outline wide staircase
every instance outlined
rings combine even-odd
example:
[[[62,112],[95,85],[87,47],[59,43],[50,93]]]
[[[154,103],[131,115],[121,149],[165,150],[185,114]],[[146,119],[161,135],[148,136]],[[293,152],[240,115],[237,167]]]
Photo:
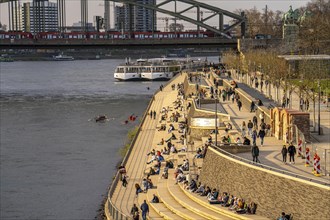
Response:
[[[201,141],[194,141],[194,144],[187,143],[188,149],[184,152],[172,153],[169,155],[165,155],[165,159],[173,161],[174,165],[174,169],[168,169],[168,179],[162,178],[162,173],[165,167],[165,163],[162,163],[160,174],[150,176],[155,186],[153,189],[149,189],[146,193],[139,194],[138,203],[141,204],[147,199],[150,209],[148,219],[171,219],[175,220],[180,219],[257,219],[266,219],[262,217],[254,215],[239,215],[219,205],[211,205],[206,198],[193,193],[186,189],[185,190],[182,182],[177,184],[174,175],[176,168],[188,159],[190,162],[190,166],[189,171],[185,171],[185,174],[189,174],[191,179],[192,178],[196,179],[202,166],[203,159],[199,159],[195,158],[197,148],[201,147],[205,141],[204,139]],[[161,145],[158,144],[161,138],[168,139],[170,135],[167,130],[165,131],[156,131],[152,149],[160,150],[167,144]],[[171,96],[167,95],[163,103],[163,107],[170,109],[169,113],[178,111],[181,114],[187,114],[186,110],[175,109],[174,100],[168,98]],[[178,141],[172,141],[179,151],[184,145]],[[154,194],[160,198],[160,203],[151,203]],[[165,124],[173,124],[176,129],[179,123],[171,121],[166,121]],[[177,130],[172,131],[178,138],[181,134]],[[149,169],[149,167],[155,165],[151,163],[150,165],[147,165],[145,175]],[[177,92],[175,89],[170,95],[174,97]],[[163,123],[158,121],[157,128]],[[187,101],[184,101],[184,105],[187,106]]]
[[[177,184],[173,174],[179,165],[183,164],[184,160],[189,160],[190,164],[189,171],[185,171],[185,174],[189,174],[191,178],[196,179],[202,166],[203,160],[195,158],[196,150],[203,145],[204,140],[185,143],[181,142],[178,138],[183,134],[178,132],[179,121],[183,121],[187,113],[186,108],[188,101],[181,98],[176,89],[172,89],[171,85],[183,82],[183,76],[179,76],[164,88],[163,92],[157,94],[149,110],[157,111],[156,120],[152,117],[148,116],[143,125],[140,134],[139,134],[130,157],[126,165],[129,178],[127,187],[124,187],[119,183],[114,194],[111,199],[118,209],[122,211],[126,216],[130,216],[130,209],[134,203],[139,207],[146,200],[149,206],[149,212],[148,219],[171,219],[175,220],[184,219],[267,219],[256,215],[237,214],[219,205],[212,205],[207,201],[206,197],[202,197],[185,189],[181,182]],[[138,183],[142,186],[142,179],[146,177],[150,167],[154,166],[155,162],[147,163],[152,157],[146,155],[153,149],[160,152],[166,145],[166,141],[164,144],[160,144],[161,139],[167,140],[174,133],[178,140],[171,140],[179,152],[168,155],[164,155],[165,160],[171,160],[174,164],[174,168],[169,170],[168,179],[162,178],[162,173],[165,167],[165,162],[162,163],[159,175],[151,175],[150,178],[152,180],[154,187],[146,192],[135,195],[135,189],[134,184]],[[168,114],[179,112],[182,117],[179,118],[178,122],[172,121],[168,118],[164,121],[160,120],[160,113],[163,107],[168,109]],[[183,103],[184,108],[176,108],[176,101],[180,99]],[[160,198],[160,203],[151,203],[154,194]],[[169,133],[168,128],[170,124],[174,124],[175,130]],[[165,124],[167,126],[166,130],[159,130],[160,126]],[[185,151],[180,151],[185,145],[188,147]],[[144,169],[144,172],[138,172]]]

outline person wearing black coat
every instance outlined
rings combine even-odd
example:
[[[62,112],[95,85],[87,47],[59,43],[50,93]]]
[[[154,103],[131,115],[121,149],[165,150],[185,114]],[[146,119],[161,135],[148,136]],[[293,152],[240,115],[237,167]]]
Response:
[[[285,144],[284,146],[283,144],[283,147],[281,151],[282,155],[283,163],[287,164],[286,163],[287,155],[288,151]]]
[[[290,162],[291,165],[291,161],[294,165],[295,164],[295,160],[294,157],[296,153],[296,149],[294,145],[292,143],[291,141],[289,148],[288,146],[288,150]]]
[[[259,154],[259,149],[257,145],[255,145],[252,147],[251,154],[252,152],[253,162],[259,163],[257,162],[261,163],[260,162],[258,158]]]
[[[266,136],[265,130],[261,129],[260,129],[258,133],[258,137],[260,138],[261,142],[261,146],[263,146],[264,140],[265,134]]]

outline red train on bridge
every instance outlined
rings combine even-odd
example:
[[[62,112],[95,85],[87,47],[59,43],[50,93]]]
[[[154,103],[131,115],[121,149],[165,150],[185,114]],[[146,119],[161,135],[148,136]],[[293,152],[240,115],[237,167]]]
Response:
[[[4,31],[0,31],[0,40],[3,39],[45,39],[49,40],[56,39],[129,39],[127,38],[134,39],[175,39],[180,38],[178,39],[201,38],[212,38],[216,35],[212,32],[207,31],[203,31],[197,32],[198,31],[175,32],[134,32],[130,35],[129,33],[125,32],[126,33],[118,32],[70,32],[66,33],[56,32],[42,32],[34,34],[29,32],[13,31],[6,32]]]

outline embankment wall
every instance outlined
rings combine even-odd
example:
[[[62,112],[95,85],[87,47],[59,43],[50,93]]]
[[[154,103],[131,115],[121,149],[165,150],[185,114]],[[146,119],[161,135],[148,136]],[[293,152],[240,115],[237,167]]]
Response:
[[[203,167],[200,176],[200,181],[207,186],[218,189],[222,192],[227,192],[244,199],[248,202],[253,201],[258,204],[257,214],[274,219],[279,216],[281,212],[292,213],[295,219],[315,219],[324,220],[329,219],[330,215],[330,193],[329,187],[303,180],[293,177],[268,170],[236,160],[220,153],[213,148],[209,148],[203,163]]]

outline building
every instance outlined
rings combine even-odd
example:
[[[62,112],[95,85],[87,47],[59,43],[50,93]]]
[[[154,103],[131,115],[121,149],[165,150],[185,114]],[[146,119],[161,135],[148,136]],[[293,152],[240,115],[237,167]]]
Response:
[[[32,3],[30,2],[23,3],[21,11],[22,29],[23,31],[35,33],[39,32],[56,31],[58,30],[58,11],[57,4],[50,2],[47,0],[33,0]]]
[[[145,32],[149,31],[156,30],[156,11],[142,7],[138,6],[131,6],[131,8],[128,4],[124,4],[121,6],[117,6],[116,5],[114,14],[115,16],[115,29],[118,31],[123,31],[125,32],[130,30],[130,24],[132,28],[132,31]],[[136,0],[137,3],[143,4],[156,5],[156,0]]]

